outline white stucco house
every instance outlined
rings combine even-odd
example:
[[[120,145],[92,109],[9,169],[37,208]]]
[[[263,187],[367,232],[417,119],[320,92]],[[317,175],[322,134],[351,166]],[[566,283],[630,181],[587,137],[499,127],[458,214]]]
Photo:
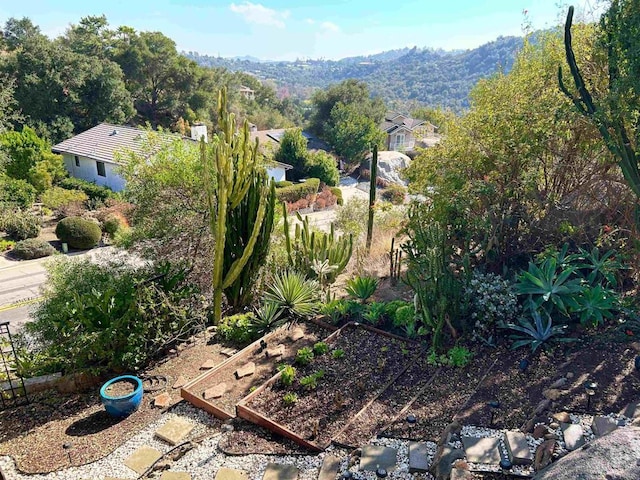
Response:
[[[416,146],[416,144],[426,137],[434,137],[437,129],[434,125],[426,121],[412,118],[406,115],[395,112],[388,112],[380,126],[381,130],[385,132],[387,136],[386,141],[386,150],[402,152],[413,150]]]
[[[52,151],[62,155],[65,167],[71,176],[105,186],[115,191],[122,191],[125,186],[125,180],[117,173],[118,161],[118,155],[129,151],[140,154],[147,154],[148,144],[146,140],[147,131],[132,127],[102,123],[52,147]],[[268,165],[267,170],[269,175],[277,181],[286,180],[286,170],[293,168],[280,162]],[[205,124],[194,124],[191,128],[191,137],[182,137],[185,141],[194,142],[204,138],[207,142],[207,129]],[[158,136],[157,144],[161,146],[165,143],[170,143],[181,136],[175,134],[163,133]]]

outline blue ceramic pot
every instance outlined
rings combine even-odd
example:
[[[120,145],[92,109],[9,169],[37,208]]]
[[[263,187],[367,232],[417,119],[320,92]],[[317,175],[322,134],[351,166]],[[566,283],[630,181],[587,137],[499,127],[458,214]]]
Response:
[[[101,400],[107,412],[114,417],[124,417],[129,415],[138,409],[142,401],[143,393],[143,387],[142,382],[138,377],[130,375],[124,375],[112,379],[107,382],[101,387],[100,392]],[[121,380],[129,380],[135,384],[135,388],[133,392],[124,396],[114,397],[107,395],[106,391],[109,386]]]

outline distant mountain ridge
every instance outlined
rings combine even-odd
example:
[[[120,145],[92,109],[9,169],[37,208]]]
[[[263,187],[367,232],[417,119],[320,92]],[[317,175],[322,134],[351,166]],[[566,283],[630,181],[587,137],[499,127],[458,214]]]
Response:
[[[183,54],[204,66],[226,68],[233,71],[243,71],[254,75],[263,80],[273,81],[281,94],[308,97],[316,89],[351,78],[362,80],[368,84],[374,94],[379,95],[391,106],[405,106],[418,103],[434,107],[441,107],[461,110],[469,106],[469,92],[479,79],[488,77],[501,70],[507,72],[511,69],[517,53],[523,44],[523,37],[501,37],[474,49],[463,51],[448,51],[414,47],[387,51],[372,55],[352,57],[336,60],[259,61],[244,59],[232,59],[202,55],[194,51]]]

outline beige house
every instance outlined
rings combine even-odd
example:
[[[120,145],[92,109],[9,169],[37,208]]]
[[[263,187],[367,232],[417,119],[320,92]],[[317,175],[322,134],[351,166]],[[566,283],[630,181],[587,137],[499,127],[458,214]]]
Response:
[[[395,112],[389,112],[386,116],[380,127],[387,135],[386,144],[386,149],[390,151],[399,151],[401,152],[413,150],[416,146],[416,142],[421,140],[426,137],[431,137],[435,136],[437,128],[428,121],[417,119]]]
[[[244,97],[245,99],[250,100],[255,100],[255,91],[252,89],[243,85],[241,85],[238,91],[239,91],[240,95]]]

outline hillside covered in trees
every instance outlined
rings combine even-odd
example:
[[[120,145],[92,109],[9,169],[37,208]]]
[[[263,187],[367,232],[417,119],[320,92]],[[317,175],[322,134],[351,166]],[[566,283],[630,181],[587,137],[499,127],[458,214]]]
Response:
[[[469,103],[468,94],[479,79],[490,76],[498,71],[508,72],[511,68],[517,52],[522,47],[523,39],[519,37],[500,37],[494,41],[471,50],[461,51],[448,51],[418,48],[393,50],[373,55],[346,58],[338,61],[324,60],[306,60],[270,62],[258,62],[246,59],[230,59],[199,54],[195,52],[184,53],[187,57],[204,66],[224,68],[249,73],[260,79],[274,81],[281,94],[287,94],[297,97],[307,98],[313,90],[352,78],[366,82],[374,95],[379,95],[390,105],[406,108],[410,105],[419,103],[434,107],[441,107],[459,110],[467,107]]]

